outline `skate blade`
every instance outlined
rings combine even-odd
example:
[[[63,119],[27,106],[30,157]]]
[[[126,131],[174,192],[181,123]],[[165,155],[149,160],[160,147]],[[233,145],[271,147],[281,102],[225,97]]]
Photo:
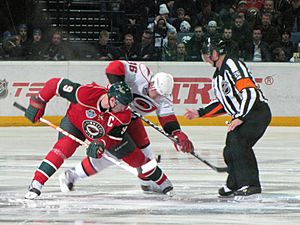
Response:
[[[241,202],[260,202],[262,201],[262,197],[261,194],[252,194],[254,195],[244,196],[234,196],[234,201]]]
[[[39,195],[38,194],[34,192],[28,191],[25,196],[24,198],[30,200],[36,199]]]

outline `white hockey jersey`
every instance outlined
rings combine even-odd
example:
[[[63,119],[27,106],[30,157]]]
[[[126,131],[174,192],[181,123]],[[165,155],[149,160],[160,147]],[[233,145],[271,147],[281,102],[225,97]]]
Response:
[[[112,74],[117,74],[120,76],[125,76],[125,81],[131,89],[133,96],[133,101],[130,106],[134,110],[141,114],[143,116],[152,112],[156,111],[157,116],[162,117],[172,115],[174,115],[174,110],[172,100],[172,96],[169,98],[162,96],[157,100],[151,99],[148,95],[148,89],[150,85],[150,79],[153,74],[149,68],[145,65],[139,62],[123,61],[118,60],[111,63],[106,70],[106,74],[111,72],[108,70],[113,70]]]

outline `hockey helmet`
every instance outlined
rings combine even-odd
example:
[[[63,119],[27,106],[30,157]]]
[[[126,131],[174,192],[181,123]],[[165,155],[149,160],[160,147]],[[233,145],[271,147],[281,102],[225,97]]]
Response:
[[[127,105],[132,102],[132,94],[130,89],[126,83],[122,81],[121,82],[117,82],[112,84],[109,89],[108,92],[108,98],[115,97],[118,102],[124,105]]]
[[[160,95],[165,96],[170,96],[172,93],[174,83],[173,76],[170,74],[162,72],[159,72],[152,76],[150,82],[153,83],[153,86]]]
[[[222,39],[210,37],[208,37],[203,44],[202,50],[202,54],[206,54],[210,56],[212,55],[213,50],[216,50],[220,56],[226,53],[225,48],[225,43]]]

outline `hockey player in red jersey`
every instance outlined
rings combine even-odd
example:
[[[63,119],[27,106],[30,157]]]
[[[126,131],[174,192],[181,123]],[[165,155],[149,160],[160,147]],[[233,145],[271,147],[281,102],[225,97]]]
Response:
[[[161,125],[166,132],[178,139],[179,143],[174,145],[177,151],[180,151],[189,153],[194,150],[192,142],[188,138],[186,134],[182,131],[174,113],[172,100],[173,78],[170,74],[164,73],[158,73],[154,75],[148,67],[142,63],[116,60],[110,63],[105,70],[110,83],[125,81],[131,89],[133,96],[133,100],[130,106],[132,109],[143,115],[153,112],[156,112]],[[83,178],[95,174],[112,164],[102,159],[98,160],[88,161],[85,159],[74,168],[66,171],[60,177],[61,191],[67,191],[71,190],[75,181],[79,178]],[[140,118],[135,117],[134,114],[132,120],[128,128],[128,133],[135,146],[141,149],[148,158],[153,159],[154,155],[149,139],[144,126]],[[157,184],[146,178],[141,177],[141,186],[144,191],[164,192]],[[86,167],[93,167],[94,169],[92,173],[88,173]],[[169,179],[164,178],[159,181],[162,184]]]
[[[65,98],[71,102],[65,117],[61,121],[60,127],[83,141],[87,138],[91,143],[87,150],[87,155],[91,158],[102,158],[101,154],[105,149],[115,158],[124,160],[126,163],[135,168],[143,168],[144,165],[148,168],[151,161],[137,148],[125,149],[119,149],[113,148],[121,143],[127,134],[126,130],[131,120],[131,113],[127,106],[132,100],[132,95],[129,87],[123,82],[118,82],[111,85],[108,90],[94,83],[87,85],[81,85],[62,78],[53,78],[46,82],[44,88],[40,91],[38,96],[30,99],[30,104],[24,115],[32,122],[37,122],[43,116],[46,105],[55,95]],[[35,172],[33,179],[25,196],[26,199],[34,199],[41,194],[41,190],[46,181],[56,172],[67,158],[71,157],[79,145],[78,143],[60,133],[59,138],[51,151],[49,151],[43,161]],[[152,177],[148,174],[150,170],[140,170],[148,173],[141,172],[138,176],[152,179]],[[162,174],[160,167],[155,167],[150,172]],[[89,171],[93,168],[87,168]]]

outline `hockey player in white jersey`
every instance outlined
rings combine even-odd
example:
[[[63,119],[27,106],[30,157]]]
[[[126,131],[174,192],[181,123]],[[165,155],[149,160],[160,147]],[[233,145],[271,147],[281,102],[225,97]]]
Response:
[[[174,144],[176,150],[188,153],[195,151],[193,145],[186,134],[182,131],[174,112],[172,100],[172,93],[174,81],[172,75],[162,72],[155,74],[144,64],[137,62],[123,61],[117,60],[111,62],[107,67],[105,72],[110,83],[114,83],[120,81],[125,81],[131,89],[133,96],[133,100],[130,106],[131,108],[142,115],[148,114],[152,112],[156,112],[160,123],[164,131],[176,138],[178,140],[178,144]],[[73,169],[66,170],[60,177],[60,183],[62,191],[67,191],[72,190],[75,181],[79,178],[90,176],[113,164],[104,158],[98,159],[86,158]],[[141,119],[132,114],[132,120],[127,130],[127,131],[135,146],[141,149],[149,159],[154,159],[154,153],[151,147],[149,139]],[[140,176],[141,186],[144,191],[148,191],[163,192],[162,187],[159,187],[160,181],[155,183]],[[171,185],[169,180],[165,176],[160,180]],[[128,149],[128,144],[124,146]],[[165,188],[165,185],[161,185]]]

